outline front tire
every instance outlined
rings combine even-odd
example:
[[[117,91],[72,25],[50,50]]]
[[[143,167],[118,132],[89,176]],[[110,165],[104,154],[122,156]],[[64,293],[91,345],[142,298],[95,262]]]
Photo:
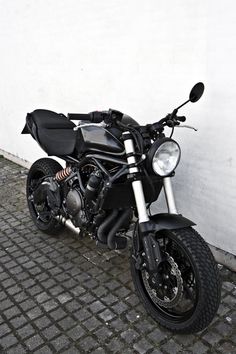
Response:
[[[221,289],[221,284],[217,265],[211,252],[208,246],[201,236],[192,227],[168,231],[161,231],[157,233],[157,238],[159,242],[162,254],[166,256],[166,263],[161,263],[161,273],[154,279],[154,274],[148,274],[147,270],[136,269],[134,257],[131,257],[131,273],[136,290],[146,310],[159,324],[175,333],[183,333],[187,334],[201,331],[209,325],[219,308]],[[173,287],[173,293],[168,287]],[[134,238],[138,237],[137,233]],[[193,289],[189,286],[192,284]]]
[[[46,176],[54,176],[58,171],[62,170],[62,166],[56,161],[50,158],[43,158],[36,161],[31,167],[28,173],[26,187],[26,193],[29,211],[32,219],[37,228],[43,232],[49,234],[53,235],[57,235],[61,233],[64,229],[64,225],[60,223],[53,217],[49,218],[49,220],[42,220],[39,216],[33,200],[32,199],[32,194],[34,187],[38,182],[42,178]]]

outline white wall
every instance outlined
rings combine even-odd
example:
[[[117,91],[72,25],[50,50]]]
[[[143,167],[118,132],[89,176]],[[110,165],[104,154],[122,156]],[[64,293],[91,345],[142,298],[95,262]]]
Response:
[[[202,81],[206,84],[205,96],[198,103],[189,105],[180,112],[188,117],[187,123],[200,128],[197,133],[179,128],[175,135],[182,147],[182,160],[176,174],[175,184],[179,211],[199,224],[197,228],[209,242],[236,255],[236,243],[234,221],[236,202],[235,132],[236,88],[235,66],[236,58],[236,6],[234,0],[148,0],[144,1],[130,0],[37,0],[6,1],[0,0],[0,148],[31,161],[45,155],[31,137],[20,135],[26,113],[38,108],[45,108],[61,112],[85,112],[112,107],[127,113],[142,123],[153,122],[158,120],[187,98],[190,89],[195,82]]]

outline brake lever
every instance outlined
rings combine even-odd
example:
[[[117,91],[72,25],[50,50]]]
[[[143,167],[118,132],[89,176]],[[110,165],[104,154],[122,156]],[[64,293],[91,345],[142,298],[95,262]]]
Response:
[[[186,128],[191,129],[195,131],[198,131],[198,129],[192,126],[186,125],[178,125],[174,127],[181,128]]]

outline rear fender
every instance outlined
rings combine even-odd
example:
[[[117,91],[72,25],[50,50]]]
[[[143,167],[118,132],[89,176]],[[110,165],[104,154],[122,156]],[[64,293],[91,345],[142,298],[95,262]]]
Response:
[[[26,123],[21,133],[22,134],[31,134],[29,129],[27,125],[27,123]]]
[[[37,130],[36,125],[35,125],[31,115],[28,113],[26,117],[26,123],[21,133],[22,134],[31,134],[32,137],[37,141],[38,141],[37,132]]]

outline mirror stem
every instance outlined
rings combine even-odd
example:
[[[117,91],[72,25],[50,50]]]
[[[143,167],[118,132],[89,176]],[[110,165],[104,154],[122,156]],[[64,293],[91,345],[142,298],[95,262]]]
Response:
[[[178,112],[178,108],[179,109],[189,102],[191,101],[189,100],[188,100],[185,102],[177,108],[176,109]],[[176,113],[177,113],[177,112],[176,111]]]

